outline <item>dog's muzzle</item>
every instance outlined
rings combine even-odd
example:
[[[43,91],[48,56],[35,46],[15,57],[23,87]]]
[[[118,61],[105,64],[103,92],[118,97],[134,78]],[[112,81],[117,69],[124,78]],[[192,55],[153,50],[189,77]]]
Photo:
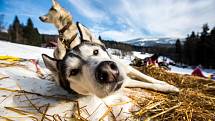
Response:
[[[119,78],[119,70],[116,64],[117,63],[115,63],[112,61],[104,61],[100,63],[97,67],[95,71],[95,76],[96,80],[100,81],[99,82],[104,84],[105,83],[112,83],[120,81]]]

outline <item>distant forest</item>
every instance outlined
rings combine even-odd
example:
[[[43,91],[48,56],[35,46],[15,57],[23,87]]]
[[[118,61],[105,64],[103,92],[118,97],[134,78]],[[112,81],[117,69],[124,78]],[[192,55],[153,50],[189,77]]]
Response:
[[[28,18],[26,25],[22,23],[20,23],[19,19],[16,15],[13,22],[13,23],[9,25],[9,26],[6,32],[2,32],[7,29],[4,28],[3,26],[0,30],[1,31],[0,38],[1,39],[16,43],[31,45],[36,46],[40,46],[42,42],[43,44],[45,41],[43,37],[43,35],[41,35],[36,27],[34,27],[34,25],[31,19],[32,18]],[[3,18],[2,16],[4,15],[1,15],[0,20],[1,18],[0,25],[2,25]]]
[[[56,41],[58,36],[56,35],[54,35],[40,34],[38,30],[34,25],[31,19],[32,18],[28,18],[26,25],[20,23],[18,16],[15,16],[13,23],[11,24],[7,30],[7,32],[3,32],[4,28],[5,29],[3,25],[3,17],[1,14],[0,21],[0,39],[5,40],[16,43],[31,45],[36,46],[40,46],[40,47],[45,44],[49,44],[50,41]],[[107,48],[111,48],[118,49],[128,52],[133,51],[142,51],[143,49],[143,47],[131,45],[111,40],[102,40],[106,46]]]
[[[183,45],[181,44],[179,40],[177,40],[175,45],[176,47],[176,61],[180,63],[184,63],[188,65],[194,65],[192,66],[202,65],[203,67],[210,68],[215,68],[215,27],[213,27],[210,31],[208,24],[204,24],[202,27],[202,31],[200,32],[196,32],[192,31],[191,34],[188,34],[185,41]]]
[[[215,68],[215,27],[212,27],[212,29],[209,28],[208,24],[204,24],[202,27],[202,30],[199,32],[192,31],[190,34],[188,34],[186,38],[182,41],[179,39],[177,39],[175,44],[174,46],[170,45],[166,45],[164,46],[162,45],[150,47],[146,47],[144,48],[144,52],[154,53],[158,53],[161,55],[167,56],[168,57],[174,60],[178,65],[185,64],[191,66],[196,66],[200,65],[206,68]]]
[[[208,24],[204,24],[201,32],[196,32],[192,31],[190,35],[189,33],[183,42],[178,39],[177,40],[175,44],[176,45],[161,45],[149,47],[138,46],[130,45],[125,43],[119,42],[117,42],[113,40],[104,40],[100,38],[106,46],[107,48],[120,49],[124,54],[129,53],[130,55],[131,51],[137,51],[151,53],[158,53],[162,55],[166,56],[172,59],[178,64],[184,64],[193,66],[202,65],[203,67],[210,68],[215,68],[215,27],[211,28],[210,30]],[[24,24],[20,23],[19,19],[16,15],[13,22],[13,23],[8,26],[10,27],[6,29],[4,25],[4,15],[0,15],[0,39],[16,43],[24,44],[43,47],[51,41],[56,41],[58,37],[58,35],[54,35],[40,34],[38,30],[34,25],[31,19],[32,18],[28,18],[26,24]]]

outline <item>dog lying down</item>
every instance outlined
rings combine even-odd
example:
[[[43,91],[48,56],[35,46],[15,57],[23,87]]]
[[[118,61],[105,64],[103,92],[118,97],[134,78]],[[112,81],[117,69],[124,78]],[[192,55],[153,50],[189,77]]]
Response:
[[[44,54],[42,55],[44,62],[46,66],[52,73],[57,84],[73,94],[81,95],[80,104],[82,104],[81,100],[85,101],[83,105],[86,105],[87,111],[90,114],[95,111],[95,106],[91,104],[87,105],[86,101],[83,97],[88,96],[88,100],[90,95],[93,99],[97,99],[91,102],[96,105],[95,101],[100,100],[103,104],[103,108],[99,109],[102,110],[107,109],[106,105],[110,105],[126,99],[128,101],[130,99],[122,97],[122,88],[129,87],[133,87],[144,88],[164,92],[179,92],[178,88],[168,84],[166,82],[160,81],[146,75],[131,67],[120,62],[119,59],[115,58],[107,52],[105,47],[101,41],[95,38],[90,32],[87,28],[79,23],[76,24],[80,33],[80,37],[77,35],[71,44],[76,43],[81,43],[76,45],[63,55],[64,58],[62,60],[58,60],[50,57]],[[97,111],[90,117],[86,116],[92,120],[99,120],[99,116],[103,116],[102,111]],[[128,77],[127,74],[134,76],[141,80],[141,81],[134,80]],[[113,115],[117,115],[120,113],[113,109]],[[123,112],[128,112],[129,107],[123,108]]]
[[[80,107],[86,107],[81,111],[81,116],[89,120],[93,121],[102,119],[107,120],[122,120],[126,119],[130,116],[129,111],[132,106],[132,104],[129,98],[124,94],[123,90],[127,87],[144,88],[167,93],[170,92],[179,92],[179,89],[165,82],[157,80],[142,73],[128,65],[123,64],[119,59],[112,55],[108,53],[103,43],[98,39],[90,32],[88,28],[79,23],[74,24],[74,23],[68,21],[72,21],[72,17],[54,0],[52,0],[53,5],[48,14],[39,18],[44,22],[53,23],[59,30],[63,30],[62,34],[65,40],[70,40],[70,44],[66,47],[65,43],[59,40],[58,41],[58,45],[54,52],[54,59],[44,54],[42,56],[46,67],[50,70],[53,75],[55,82],[73,95],[80,97],[76,100],[79,102]],[[106,113],[110,106],[121,102],[130,102],[120,106],[121,107],[112,107],[112,111],[110,113]],[[139,81],[131,79],[128,75],[132,77],[138,78]],[[77,109],[75,105],[72,107],[73,113]]]

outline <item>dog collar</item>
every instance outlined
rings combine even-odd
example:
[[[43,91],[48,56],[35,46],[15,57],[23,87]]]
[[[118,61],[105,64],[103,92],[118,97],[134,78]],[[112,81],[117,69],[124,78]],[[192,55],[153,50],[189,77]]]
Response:
[[[59,34],[63,34],[72,24],[71,20],[70,22],[67,23],[62,29],[58,30]]]

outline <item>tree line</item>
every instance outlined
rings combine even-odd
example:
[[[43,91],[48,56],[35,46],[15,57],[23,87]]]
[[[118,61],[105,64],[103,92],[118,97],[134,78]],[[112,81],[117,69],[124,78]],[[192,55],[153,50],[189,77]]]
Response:
[[[188,34],[185,40],[184,44],[181,44],[181,41],[179,40],[176,41],[175,47],[175,51],[176,55],[175,58],[176,62],[181,63],[182,63],[193,66],[202,65],[203,67],[210,68],[215,68],[215,27],[213,27],[210,31],[208,24],[205,24],[202,26],[202,30],[203,31],[199,32],[192,31],[191,34]]]
[[[4,24],[3,19],[4,21],[4,15],[2,14],[0,14],[0,32],[4,30],[5,28],[4,29]]]
[[[33,23],[30,17],[29,19],[28,17],[27,21],[26,25],[25,25],[21,23],[20,22],[18,17],[16,15],[13,22],[11,25],[9,25],[8,31],[9,41],[17,43],[31,45],[35,46],[39,46],[45,41],[42,36],[39,32],[37,28],[33,26],[35,25]]]
[[[124,55],[129,54],[131,54],[131,51],[138,51],[143,52],[158,53],[162,54],[162,55],[170,57],[178,63],[182,63],[193,66],[201,65],[208,68],[215,68],[215,27],[213,27],[210,31],[208,24],[204,24],[201,32],[196,32],[192,31],[190,35],[189,33],[183,43],[178,39],[176,42],[175,47],[169,46],[165,46],[145,47],[132,45],[114,41],[115,40],[103,40],[100,38],[107,48],[110,48],[122,50],[122,51]],[[3,16],[1,14],[0,18],[0,38],[2,38],[1,36],[7,36],[7,40],[15,43],[26,44],[36,46],[40,46],[48,41],[56,40],[58,36],[54,35],[48,35],[40,34],[37,28],[35,27],[34,26],[33,22],[30,17],[25,24],[20,23],[19,19],[16,15],[11,25],[10,24],[6,32],[2,32],[2,30],[6,30],[2,21]]]
[[[15,16],[14,20],[11,25],[10,24],[6,33],[0,31],[0,38],[5,39],[11,42],[30,45],[36,46],[40,46],[44,44],[46,44],[50,41],[55,41],[55,43],[57,39],[56,35],[50,35],[40,34],[37,28],[35,26],[34,28],[33,20],[32,22],[31,18],[28,18],[26,25],[22,24],[19,19],[18,16]],[[132,51],[142,51],[143,49],[143,47],[137,46],[135,46],[119,42],[117,42],[113,40],[102,40],[106,47],[111,48],[123,50],[124,54],[129,54],[131,50]],[[0,19],[0,26],[2,29],[0,29],[1,30],[5,27],[3,25],[2,23],[3,19],[1,17]],[[6,37],[2,37],[6,35],[8,36]],[[102,37],[98,38],[101,39],[101,38]]]

